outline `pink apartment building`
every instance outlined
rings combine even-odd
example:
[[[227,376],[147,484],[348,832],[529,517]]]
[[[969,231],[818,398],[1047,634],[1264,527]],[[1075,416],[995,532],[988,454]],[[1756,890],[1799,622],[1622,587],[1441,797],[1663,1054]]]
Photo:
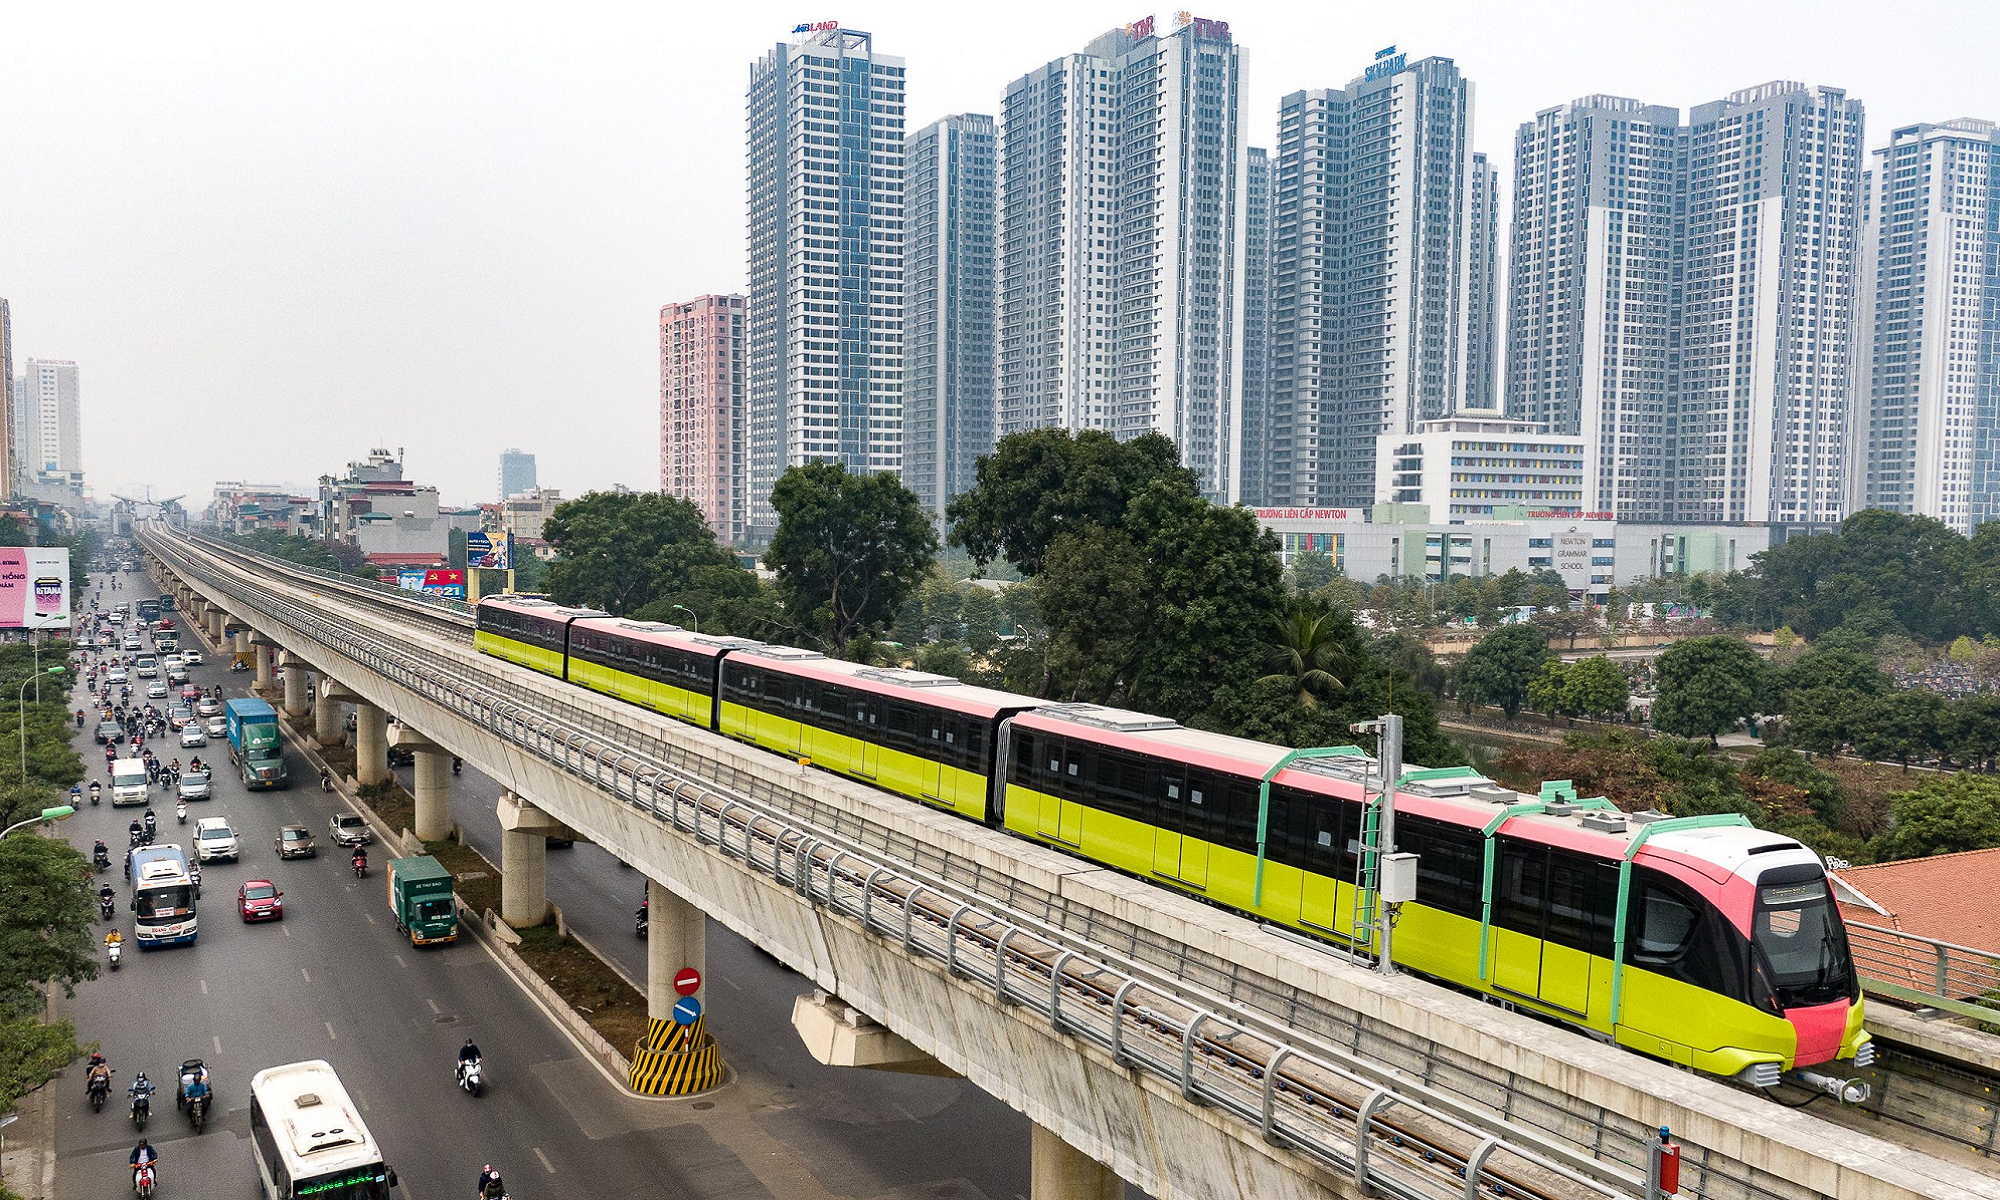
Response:
[[[723,544],[739,544],[745,534],[743,296],[712,295],[662,307],[660,318],[660,454],[662,490],[696,503]]]

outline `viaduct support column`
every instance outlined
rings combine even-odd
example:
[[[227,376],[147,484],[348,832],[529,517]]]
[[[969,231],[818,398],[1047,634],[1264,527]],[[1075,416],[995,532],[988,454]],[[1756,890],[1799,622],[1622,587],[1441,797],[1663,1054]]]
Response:
[[[296,655],[286,652],[283,657],[284,681],[282,706],[285,712],[295,721],[303,718],[307,712],[310,681],[308,665]]]
[[[1029,1193],[1031,1200],[1122,1200],[1125,1193],[1124,1184],[1116,1174],[1070,1145],[1057,1135],[1038,1124],[1031,1123],[1031,1176]]]
[[[392,733],[391,741],[398,748],[405,748],[414,751],[414,831],[421,840],[432,841],[448,838],[450,831],[450,752],[405,724],[399,724]]]
[[[363,700],[355,702],[356,730],[356,778],[361,787],[387,782],[392,776],[387,762],[386,713],[380,708]]]
[[[252,651],[255,657],[255,689],[261,693],[267,693],[273,687],[272,654],[275,644],[259,635],[252,635],[249,640]]]
[[[331,678],[322,674],[314,707],[314,738],[323,747],[345,744],[345,731],[340,705],[349,702],[358,702],[360,697]]]
[[[546,838],[562,827],[533,804],[509,791],[503,791],[497,809],[502,831],[501,863],[502,881],[501,918],[514,929],[539,925],[548,915],[545,881],[546,873]]]
[[[632,1055],[630,1084],[634,1091],[652,1095],[678,1095],[705,1090],[721,1082],[723,1068],[718,1047],[706,1029],[705,950],[705,913],[658,882],[648,879],[648,1031]],[[683,991],[675,977],[691,969],[696,985]]]
[[[223,644],[225,614],[219,609],[212,607],[207,611],[207,622],[211,642],[221,648]]]

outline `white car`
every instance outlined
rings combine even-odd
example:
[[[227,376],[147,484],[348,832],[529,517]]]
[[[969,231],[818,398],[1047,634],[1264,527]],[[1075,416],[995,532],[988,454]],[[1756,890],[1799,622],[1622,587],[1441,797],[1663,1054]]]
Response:
[[[106,683],[113,685],[122,685],[129,683],[129,674],[125,667],[113,667],[108,670],[106,677]]]
[[[240,852],[238,840],[226,817],[201,817],[197,822],[195,842],[199,862],[207,862],[223,859],[238,861]]]
[[[135,635],[128,635],[123,639],[122,648],[128,652],[139,652],[142,648],[142,643],[140,638]]]
[[[179,740],[180,747],[191,748],[204,746],[208,745],[208,736],[200,726],[191,722],[181,729]]]
[[[163,699],[168,696],[169,690],[167,682],[156,680],[147,686],[147,695],[148,699]]]
[[[188,666],[199,665],[202,661],[202,657],[197,649],[190,647],[179,651],[179,656],[183,664]]]
[[[208,735],[212,738],[222,738],[227,736],[227,720],[225,716],[218,715],[207,718],[205,727]]]
[[[197,701],[196,712],[205,717],[222,715],[223,706],[221,701],[211,696],[204,696]]]

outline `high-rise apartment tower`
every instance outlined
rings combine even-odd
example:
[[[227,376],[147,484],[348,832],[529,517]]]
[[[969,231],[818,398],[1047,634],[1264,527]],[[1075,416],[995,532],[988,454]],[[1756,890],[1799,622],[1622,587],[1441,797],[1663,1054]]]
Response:
[[[503,499],[535,489],[537,484],[536,456],[510,447],[499,456],[499,497]]]
[[[663,307],[660,316],[660,452],[661,490],[694,502],[719,540],[727,544],[740,544],[745,538],[745,301],[738,295],[713,295]]]
[[[747,94],[748,297],[746,307],[746,527],[751,540],[768,540],[777,520],[768,499],[775,480],[790,466],[827,458],[858,472],[895,471],[901,467],[904,210],[904,63],[875,53],[870,33],[836,28],[809,33],[799,42],[778,45],[752,66]]]
[[[1150,17],[1020,77],[1005,89],[1001,126],[996,387],[998,435],[1045,426],[1107,430],[1122,438],[1155,431],[1171,437],[1210,498],[1232,502],[1239,497],[1247,150],[1242,139],[1242,69],[1227,23],[1189,17],[1171,33],[1156,34]]]
[[[940,526],[949,500],[972,485],[976,459],[993,448],[993,345],[996,131],[991,116],[969,114],[946,117],[909,136],[905,149],[906,181],[905,315],[902,479]]]

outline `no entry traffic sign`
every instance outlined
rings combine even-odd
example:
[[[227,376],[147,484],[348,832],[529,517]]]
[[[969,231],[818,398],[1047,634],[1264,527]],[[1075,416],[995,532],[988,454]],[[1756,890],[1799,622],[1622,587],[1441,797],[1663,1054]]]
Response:
[[[674,1006],[670,1014],[675,1022],[681,1025],[691,1025],[699,1018],[701,1011],[700,1001],[691,996],[680,999]]]
[[[700,989],[702,980],[699,972],[691,967],[682,969],[676,973],[673,979],[673,986],[678,994],[682,996],[691,996]]]

